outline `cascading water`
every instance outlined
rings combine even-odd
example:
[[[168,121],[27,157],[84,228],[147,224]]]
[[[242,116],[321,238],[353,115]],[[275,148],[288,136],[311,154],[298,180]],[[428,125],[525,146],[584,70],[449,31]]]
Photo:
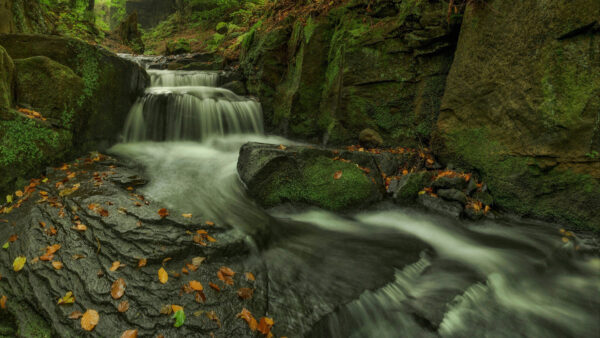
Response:
[[[327,337],[598,337],[600,330],[600,262],[596,237],[581,234],[574,240],[563,243],[559,229],[545,224],[516,221],[467,223],[384,204],[374,210],[343,216],[320,210],[294,210],[286,208],[265,212],[245,196],[244,189],[237,175],[236,164],[240,146],[248,141],[282,144],[291,144],[286,139],[263,136],[259,104],[223,89],[198,85],[213,80],[214,73],[151,71],[154,84],[132,109],[125,130],[127,142],[114,147],[111,152],[144,165],[150,182],[140,192],[172,209],[200,214],[223,224],[230,224],[263,245],[251,255],[264,264],[269,274],[269,295],[269,314],[274,317],[279,328],[290,336]]]
[[[124,137],[126,141],[131,142],[148,140],[157,141],[203,140],[211,136],[220,136],[228,134],[235,134],[248,133],[258,134],[263,132],[262,119],[262,111],[260,103],[245,97],[241,97],[226,89],[216,87],[219,80],[219,72],[148,70],[151,80],[151,86],[146,91],[145,95],[134,104],[127,119],[124,131]]]

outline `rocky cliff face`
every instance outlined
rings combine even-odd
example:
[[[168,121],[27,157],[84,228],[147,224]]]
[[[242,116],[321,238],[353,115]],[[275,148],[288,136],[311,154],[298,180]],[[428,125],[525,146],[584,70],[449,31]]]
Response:
[[[362,128],[372,128],[381,133],[386,143],[411,145],[427,142],[436,121],[448,71],[452,62],[456,38],[454,26],[448,24],[446,17],[447,4],[440,1],[393,1],[378,2],[371,7],[370,1],[350,1],[344,5],[322,15],[295,21],[289,20],[276,28],[256,27],[243,43],[246,47],[242,55],[242,65],[248,80],[248,90],[263,100],[267,124],[273,130],[294,138],[307,139],[315,142],[339,144],[355,142]]]
[[[504,1],[497,0],[469,4],[461,22],[447,22],[448,4],[440,1],[362,1],[356,0],[319,15],[303,20],[289,18],[274,27],[255,26],[242,43],[242,68],[247,78],[248,90],[261,98],[265,111],[266,124],[273,132],[317,143],[343,144],[356,143],[361,129],[370,127],[380,133],[386,145],[431,146],[444,163],[475,172],[488,182],[497,207],[520,214],[579,225],[597,226],[600,209],[600,2],[594,0]],[[460,40],[456,29],[460,25]]]
[[[592,0],[556,1],[491,1],[488,5],[468,8],[463,22],[458,46],[445,90],[435,145],[438,154],[446,161],[477,169],[486,177],[499,205],[524,214],[581,224],[598,224],[600,208],[600,163],[598,153],[600,149],[600,2]]]

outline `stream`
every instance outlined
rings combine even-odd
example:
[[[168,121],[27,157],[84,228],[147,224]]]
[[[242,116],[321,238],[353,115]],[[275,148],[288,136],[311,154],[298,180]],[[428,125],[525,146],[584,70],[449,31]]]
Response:
[[[277,332],[288,336],[329,337],[598,337],[600,333],[600,246],[595,235],[583,233],[570,234],[556,226],[534,221],[508,218],[496,221],[464,222],[397,206],[391,203],[381,203],[368,210],[347,214],[338,214],[313,208],[296,209],[287,205],[265,211],[248,198],[236,170],[239,147],[249,141],[288,145],[295,143],[277,136],[264,136],[261,107],[258,102],[217,87],[220,72],[148,70],[153,84],[133,107],[124,128],[124,142],[113,147],[110,153],[144,168],[150,182],[139,191],[151,199],[159,201],[170,209],[191,212],[234,227],[245,234],[254,247],[251,259],[262,262],[267,268],[269,284],[268,297],[268,314],[276,320]]]

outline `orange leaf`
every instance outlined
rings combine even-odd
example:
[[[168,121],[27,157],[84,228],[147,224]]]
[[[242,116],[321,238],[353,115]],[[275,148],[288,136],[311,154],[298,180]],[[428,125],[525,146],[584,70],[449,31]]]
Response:
[[[255,281],[255,276],[250,272],[246,272],[245,274],[246,280],[251,281]]]
[[[79,231],[83,231],[87,230],[87,226],[83,224],[79,223],[77,223],[76,226],[72,227],[72,229]]]
[[[206,221],[205,224],[209,226],[213,226],[216,224],[214,222],[210,221]]]
[[[113,272],[120,268],[125,266],[126,265],[122,265],[119,261],[115,261],[114,263],[113,261],[111,268],[110,266],[110,271],[114,271]]]
[[[18,239],[18,235],[14,234],[9,237],[9,242],[14,242]]]
[[[126,287],[126,283],[124,279],[123,278],[119,278],[112,284],[111,291],[111,295],[113,299],[119,299],[124,295]]]
[[[140,268],[146,266],[147,262],[147,259],[146,258],[143,258],[139,259],[137,267]]]
[[[336,171],[333,177],[335,180],[339,180],[342,176],[342,171]]]
[[[59,270],[61,270],[63,267],[63,263],[59,261],[54,261],[51,263],[54,268],[54,269]]]
[[[232,278],[235,274],[235,272],[231,269],[227,267],[223,266],[220,269],[223,275],[227,276],[231,276]]]
[[[46,249],[46,253],[49,254],[53,254],[57,252],[61,247],[61,245],[59,244],[54,244],[56,245],[48,246]]]
[[[126,299],[125,301],[120,302],[118,306],[118,311],[122,313],[126,312],[129,308],[129,303]]]
[[[158,213],[161,218],[165,218],[165,217],[169,216],[169,213],[166,208],[163,208],[159,210]]]
[[[181,306],[172,304],[171,307],[172,311],[175,312],[179,311],[183,311],[185,309]]]
[[[84,330],[88,331],[92,331],[98,323],[100,318],[98,312],[94,310],[88,309],[83,315],[81,318],[81,326]]]
[[[196,291],[202,291],[203,289],[203,287],[201,283],[195,280],[191,281],[190,280],[189,284],[192,289]]]
[[[258,324],[256,320],[253,316],[250,311],[245,308],[243,308],[242,312],[237,315],[238,318],[242,318],[243,320],[247,322],[251,330],[253,331],[257,330]]]
[[[274,322],[272,318],[264,317],[262,317],[258,325],[258,331],[262,333],[264,335],[269,335],[271,329],[274,324]]]
[[[160,283],[164,284],[167,283],[168,279],[168,274],[165,269],[161,267],[158,271],[158,275]]]
[[[0,299],[0,308],[2,309],[6,309],[6,303],[7,299],[6,295],[3,295]]]
[[[136,329],[134,330],[126,330],[121,336],[121,338],[137,338],[138,334],[138,330]]]
[[[220,292],[220,290],[219,286],[218,286],[215,284],[211,282],[209,282],[209,286],[213,289]]]

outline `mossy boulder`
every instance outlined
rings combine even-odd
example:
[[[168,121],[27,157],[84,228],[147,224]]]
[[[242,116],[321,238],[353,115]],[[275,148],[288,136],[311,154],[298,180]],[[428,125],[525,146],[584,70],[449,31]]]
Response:
[[[13,61],[4,48],[0,45],[0,108],[4,107],[8,107],[12,106],[14,98],[14,87],[15,67]]]
[[[190,41],[186,39],[182,38],[181,38],[177,40],[168,41],[166,44],[166,49],[165,54],[168,55],[174,55],[190,53],[191,52],[191,48]]]
[[[494,0],[483,6],[468,6],[465,14],[455,58],[448,79],[433,145],[436,152],[443,161],[480,172],[494,198],[494,205],[524,215],[543,218],[553,221],[600,228],[600,159],[589,155],[600,150],[600,27],[598,19],[600,4],[597,0],[551,1]]]
[[[381,191],[375,180],[362,170],[355,163],[335,160],[330,150],[301,147],[293,147],[282,149],[272,145],[250,143],[242,147],[238,164],[238,171],[242,180],[246,185],[250,194],[260,204],[265,207],[271,207],[286,203],[309,205],[335,211],[354,210],[368,205],[382,198]]]
[[[44,56],[36,56],[25,59],[15,59],[17,70],[17,103],[22,106],[31,106],[35,111],[43,112],[43,116],[58,121],[63,128],[73,130],[81,130],[85,105],[84,84],[82,78],[75,74],[72,69]]]
[[[126,60],[100,47],[91,45],[78,39],[57,36],[20,34],[0,34],[0,43],[13,59],[22,59],[37,56],[45,56],[69,68],[83,80],[83,97],[77,102],[85,105],[86,114],[82,123],[82,127],[77,133],[75,148],[84,151],[98,149],[102,150],[116,142],[131,106],[149,83],[149,78],[144,69],[132,61]],[[41,111],[42,115],[46,112]]]

